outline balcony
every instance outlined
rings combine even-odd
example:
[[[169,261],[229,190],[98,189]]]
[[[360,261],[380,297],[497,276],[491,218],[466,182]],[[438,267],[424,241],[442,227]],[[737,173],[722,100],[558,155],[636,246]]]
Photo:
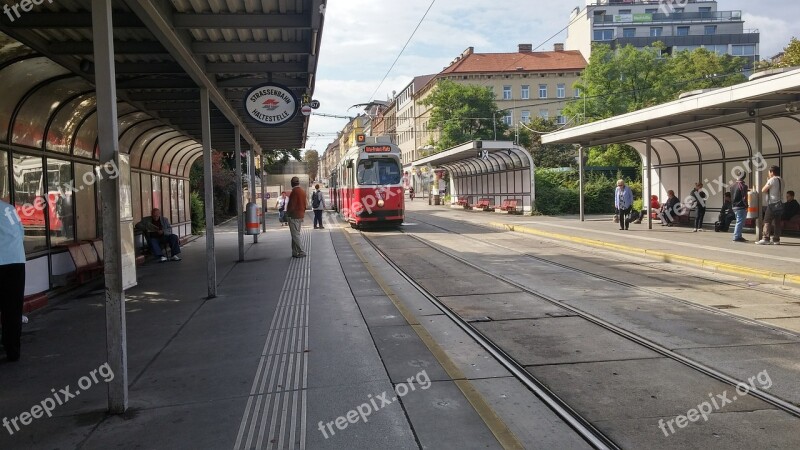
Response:
[[[587,0],[587,6],[617,6],[640,5],[660,5],[664,3],[664,0]],[[683,0],[687,3],[717,3],[716,0]]]
[[[602,26],[632,24],[666,23],[731,22],[743,22],[741,10],[735,10],[733,11],[693,12],[685,12],[665,14],[661,13],[643,13],[615,15],[598,15],[594,16],[594,26]]]

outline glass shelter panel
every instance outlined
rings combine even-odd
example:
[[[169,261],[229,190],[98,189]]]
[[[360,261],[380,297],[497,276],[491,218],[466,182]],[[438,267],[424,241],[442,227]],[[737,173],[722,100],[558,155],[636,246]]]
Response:
[[[48,207],[45,197],[45,189],[41,157],[37,157],[21,155],[15,155],[13,159],[14,197],[15,205],[25,231],[24,247],[27,254],[47,249],[46,232],[46,223],[45,214]]]
[[[97,234],[96,210],[97,210],[95,191],[96,189],[94,181],[95,177],[94,166],[87,164],[75,163],[74,167],[75,179],[75,188],[74,196],[75,200],[76,236],[78,240],[86,240],[95,238]]]
[[[49,158],[47,162],[47,196],[50,213],[48,225],[51,247],[75,240],[73,205],[74,196],[72,187],[74,186],[71,163],[66,161]]]

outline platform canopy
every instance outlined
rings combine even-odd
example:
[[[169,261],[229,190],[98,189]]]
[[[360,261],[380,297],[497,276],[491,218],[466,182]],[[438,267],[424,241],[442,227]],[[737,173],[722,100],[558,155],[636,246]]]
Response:
[[[764,131],[762,154],[779,154],[796,149],[796,143],[800,141],[800,116],[797,111],[800,106],[800,70],[789,70],[758,78],[748,82],[695,95],[657,106],[545,135],[542,139],[543,144],[578,144],[585,147],[609,144],[629,144],[644,155],[646,140],[651,138],[655,166],[690,162],[715,161],[748,158],[754,154],[756,135],[755,118],[761,118]]]
[[[300,98],[313,94],[326,0],[228,0],[113,0],[113,22],[117,93],[119,98],[161,123],[197,140],[201,141],[200,87],[207,88],[213,107],[211,112],[212,144],[218,151],[233,149],[234,126],[240,127],[243,139],[255,150],[304,148],[309,117],[298,114],[290,121],[279,127],[265,127],[250,119],[244,109],[243,99],[249,89],[269,81],[286,86]],[[63,66],[64,72],[74,74],[93,84],[94,77],[91,5],[89,0],[42,2],[28,13],[18,8],[0,16],[0,31],[31,48],[39,54]]]
[[[471,197],[469,202],[473,203],[480,198],[489,198],[492,204],[499,205],[505,199],[519,199],[525,210],[529,210],[535,201],[533,161],[525,149],[509,141],[472,141],[415,161],[411,164],[415,168],[430,167],[434,169],[441,168],[446,170],[451,174],[450,192],[453,203],[457,202],[459,196]]]

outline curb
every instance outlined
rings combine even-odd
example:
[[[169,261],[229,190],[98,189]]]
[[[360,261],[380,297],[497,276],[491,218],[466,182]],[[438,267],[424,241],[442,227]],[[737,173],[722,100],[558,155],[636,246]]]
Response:
[[[540,230],[524,226],[489,221],[488,226],[492,228],[533,235],[616,251],[633,255],[649,257],[657,261],[685,265],[708,270],[715,272],[742,276],[743,275],[785,285],[792,285],[800,288],[800,275],[774,272],[766,270],[755,269],[743,266],[706,259],[623,245],[592,239],[577,237]]]

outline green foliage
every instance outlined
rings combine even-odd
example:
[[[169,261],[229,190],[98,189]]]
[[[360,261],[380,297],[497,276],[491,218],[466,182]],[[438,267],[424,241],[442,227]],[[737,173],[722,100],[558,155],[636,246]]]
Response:
[[[205,212],[204,203],[199,193],[195,191],[190,193],[191,223],[192,234],[202,234],[205,230]]]
[[[638,152],[630,146],[618,144],[614,144],[605,146],[594,147],[588,148],[588,153],[587,166],[608,167],[638,167],[642,165],[642,160]]]
[[[548,169],[536,169],[535,174],[536,196],[536,210],[545,215],[556,215],[579,214],[579,189],[578,174],[577,170],[561,171],[556,171]],[[586,214],[605,214],[614,212],[614,195],[616,184],[616,179],[609,179],[606,175],[590,173],[587,177],[584,187],[584,209]],[[641,205],[641,182],[635,181],[626,181],[633,193],[634,199],[638,198]]]
[[[524,126],[519,128],[519,144],[528,150],[532,156],[536,167],[548,168],[567,167],[572,167],[576,165],[575,157],[577,153],[573,145],[541,145],[541,135],[558,129],[559,125],[550,120],[537,117],[525,126],[535,131],[530,131]]]
[[[309,180],[314,181],[317,179],[317,175],[319,167],[319,153],[315,150],[307,150],[304,155],[303,159],[307,164],[307,173],[309,177]]]
[[[496,132],[498,136],[504,135],[508,128],[505,124],[494,100],[494,94],[490,88],[477,85],[461,85],[449,80],[439,80],[433,92],[421,103],[426,106],[432,106],[431,115],[429,126],[440,130],[440,140],[434,144],[437,152],[465,142],[480,139],[493,140]]]
[[[793,36],[789,44],[784,49],[784,53],[775,65],[776,68],[783,68],[800,66],[800,40]]]
[[[680,93],[691,90],[730,86],[745,81],[742,71],[746,61],[742,58],[720,55],[701,48],[693,51],[678,52],[674,55],[662,54],[664,44],[657,42],[651,47],[640,49],[628,45],[615,51],[607,44],[596,44],[593,48],[589,63],[576,87],[582,91],[582,98],[569,102],[564,111],[566,117],[583,117],[585,122],[604,119],[677,99]]]

